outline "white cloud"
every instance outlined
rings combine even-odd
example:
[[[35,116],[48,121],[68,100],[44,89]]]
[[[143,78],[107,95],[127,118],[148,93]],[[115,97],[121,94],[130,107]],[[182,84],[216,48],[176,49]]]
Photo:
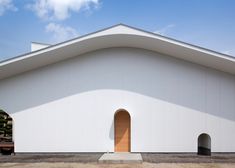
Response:
[[[155,31],[154,32],[154,33],[162,35],[166,35],[169,31],[171,29],[175,27],[175,25],[174,24],[170,24],[162,28]]]
[[[48,20],[63,20],[69,17],[70,16],[70,12],[78,12],[82,9],[90,9],[91,5],[94,5],[95,7],[99,5],[99,0],[34,0],[36,1],[32,4],[28,5],[29,8],[36,12],[36,13],[40,18]]]
[[[61,42],[75,37],[79,35],[77,31],[73,28],[68,26],[64,26],[59,24],[53,23],[49,23],[45,28],[45,29],[47,33],[52,33],[53,42]]]
[[[230,55],[231,53],[232,52],[228,50],[226,51],[222,51],[223,54]]]
[[[0,0],[0,16],[4,14],[5,11],[9,10],[13,11],[17,11],[17,9],[12,2],[12,0]]]

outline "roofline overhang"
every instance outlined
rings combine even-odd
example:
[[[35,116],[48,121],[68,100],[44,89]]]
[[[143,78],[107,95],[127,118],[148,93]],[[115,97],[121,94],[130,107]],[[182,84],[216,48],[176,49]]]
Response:
[[[126,47],[139,48],[154,51],[162,54],[171,56],[205,66],[211,68],[226,72],[228,73],[235,74],[235,58],[231,56],[227,55],[203,48],[169,38],[149,32],[148,32],[121,24],[90,34],[61,43],[47,47],[43,49],[32,52],[7,60],[0,62],[0,79],[6,78],[15,75],[44,66],[54,63],[77,56],[85,53],[90,52],[101,49],[116,47]]]

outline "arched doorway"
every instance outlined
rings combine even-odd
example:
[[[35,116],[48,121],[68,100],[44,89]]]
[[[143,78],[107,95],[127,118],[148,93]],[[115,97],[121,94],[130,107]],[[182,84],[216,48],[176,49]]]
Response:
[[[211,155],[211,139],[209,135],[205,133],[203,133],[199,135],[198,140],[198,155]]]
[[[0,109],[0,153],[5,154],[10,154],[14,152],[14,145],[12,135],[13,131],[12,130],[13,126],[13,121],[12,119],[7,113]]]
[[[131,128],[131,118],[129,114],[126,110],[121,109],[116,112],[114,118],[115,136],[115,152],[130,152],[130,148],[131,142],[130,143],[131,136],[130,138],[131,132],[130,134]]]

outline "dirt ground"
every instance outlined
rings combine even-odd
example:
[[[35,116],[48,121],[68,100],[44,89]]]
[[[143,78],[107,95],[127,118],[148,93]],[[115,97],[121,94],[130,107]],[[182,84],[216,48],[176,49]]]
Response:
[[[0,155],[0,168],[235,168],[235,153],[225,154],[218,153],[218,154],[215,153],[211,156],[199,156],[195,153],[181,154],[174,154],[146,153],[142,153],[143,163],[141,164],[101,164],[97,163],[98,159],[102,156],[103,153],[79,153],[77,154],[27,154],[5,155]]]
[[[5,155],[0,155],[0,166],[2,162],[3,163],[49,163],[53,162],[60,163],[58,162],[67,163],[96,163],[98,160],[103,154],[104,153],[83,153],[69,154],[65,154],[61,153],[63,154],[27,154]],[[228,164],[229,163],[234,163],[235,165],[235,153],[213,153],[212,156],[200,156],[195,153],[178,153],[173,154],[169,153],[165,154],[157,153],[141,153],[144,162],[153,163],[224,163]]]
[[[88,163],[62,163],[64,162],[46,163],[43,162],[39,163],[0,163],[0,168],[235,168],[235,164],[234,163],[228,164],[230,163],[147,163],[145,162],[141,164],[108,164]]]
[[[141,153],[142,157],[145,162],[156,163],[235,163],[235,153],[214,153],[210,156],[206,156],[198,155],[195,153]]]

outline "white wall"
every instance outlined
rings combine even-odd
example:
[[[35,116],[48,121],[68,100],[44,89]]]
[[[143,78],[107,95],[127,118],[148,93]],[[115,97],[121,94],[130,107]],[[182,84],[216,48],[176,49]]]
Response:
[[[31,52],[34,51],[42,49],[50,46],[49,44],[44,44],[35,42],[31,42]]]
[[[15,152],[99,152],[114,151],[114,112],[120,108],[126,109],[131,114],[131,152],[197,152],[197,138],[202,133],[210,134],[212,152],[235,152],[235,77],[231,75],[170,57],[144,50],[129,48],[111,48],[85,54],[81,56],[0,81],[0,106],[13,117],[14,123]]]

